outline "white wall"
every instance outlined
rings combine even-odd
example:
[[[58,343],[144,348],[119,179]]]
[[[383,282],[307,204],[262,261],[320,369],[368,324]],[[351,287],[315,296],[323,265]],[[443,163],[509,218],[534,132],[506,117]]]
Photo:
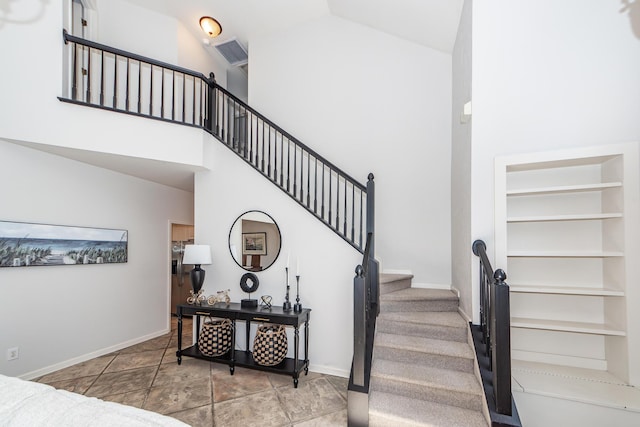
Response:
[[[497,155],[606,144],[640,139],[640,54],[640,40],[634,35],[629,16],[621,11],[621,2],[614,0],[591,2],[572,0],[558,2],[551,0],[532,0],[513,2],[506,0],[473,3],[473,101],[472,236],[486,241],[492,259],[493,245],[494,168],[493,159]]]
[[[471,0],[466,0],[463,5],[460,22],[452,56],[452,77],[453,81],[452,110],[451,177],[451,242],[452,250],[451,255],[452,261],[452,286],[460,292],[460,307],[469,319],[473,318],[471,278],[471,271],[469,267],[473,257],[471,250],[472,241],[471,228],[471,117],[462,117],[464,105],[471,101],[472,55],[472,5]]]
[[[415,274],[414,283],[451,284],[450,219],[451,56],[336,17],[328,16],[276,34],[250,40],[249,99],[252,106],[364,184],[370,171],[376,178],[377,257],[381,259],[385,270],[410,270]]]
[[[346,376],[350,368],[353,344],[353,319],[352,315],[353,297],[353,280],[356,265],[362,261],[361,255],[281,191],[223,145],[212,139],[206,156],[213,166],[211,171],[197,173],[195,184],[195,243],[211,245],[213,264],[207,268],[207,277],[204,284],[205,295],[211,295],[220,290],[231,289],[230,298],[235,302],[247,297],[239,287],[240,278],[246,272],[235,263],[229,251],[229,231],[239,215],[248,210],[261,210],[271,215],[280,229],[282,246],[279,256],[273,265],[265,271],[257,272],[260,284],[252,298],[268,295],[273,296],[273,305],[282,305],[286,293],[285,266],[290,252],[290,269],[291,300],[295,299],[295,269],[299,259],[300,269],[300,295],[303,306],[312,309],[310,325],[310,356],[311,370]],[[240,325],[237,342],[240,348],[245,348],[244,325]],[[289,348],[291,357],[293,346],[293,334],[289,329]]]
[[[129,230],[128,263],[115,264],[8,268],[0,268],[0,324],[0,352],[16,345],[21,350],[19,359],[11,362],[0,356],[0,373],[31,378],[169,331],[170,222],[191,223],[193,216],[193,199],[190,193],[135,178],[6,142],[0,140],[0,180],[3,184],[0,220]]]
[[[2,113],[0,117],[0,137],[11,139],[138,157],[202,166],[203,139],[201,130],[171,124],[141,119],[123,114],[111,113],[60,102],[56,97],[63,96],[63,52],[65,48],[62,38],[64,7],[64,0],[52,0],[45,5],[43,14],[35,21],[24,24],[4,23],[1,31],[0,42],[3,64],[11,64],[0,69],[0,92],[2,96]],[[104,15],[100,19],[101,28],[106,32],[109,23],[119,18],[102,11]],[[124,25],[117,30],[131,41],[136,40],[138,30],[130,30]],[[136,51],[127,45],[117,47]],[[21,5],[13,6],[18,14]],[[26,2],[22,6],[28,6],[32,2]],[[171,37],[177,37],[174,30]],[[143,52],[153,54],[157,52]]]

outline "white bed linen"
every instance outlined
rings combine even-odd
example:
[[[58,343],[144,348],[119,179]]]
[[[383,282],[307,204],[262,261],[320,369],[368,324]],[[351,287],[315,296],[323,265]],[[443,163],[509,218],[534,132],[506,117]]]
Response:
[[[183,427],[188,425],[173,418],[148,411],[112,402],[103,401],[99,399],[85,396],[63,390],[58,390],[48,385],[0,375],[0,427],[15,427],[63,426],[68,427],[84,426],[101,427],[125,426],[140,427],[156,426]]]

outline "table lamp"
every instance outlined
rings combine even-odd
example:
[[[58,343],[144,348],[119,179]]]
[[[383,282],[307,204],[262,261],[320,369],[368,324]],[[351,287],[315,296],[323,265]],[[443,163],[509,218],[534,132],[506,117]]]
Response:
[[[207,265],[212,263],[211,250],[209,245],[185,245],[183,260],[183,264],[193,264],[195,267],[190,273],[191,282],[194,294],[198,294],[202,287],[205,276],[205,270],[201,269],[201,265]]]

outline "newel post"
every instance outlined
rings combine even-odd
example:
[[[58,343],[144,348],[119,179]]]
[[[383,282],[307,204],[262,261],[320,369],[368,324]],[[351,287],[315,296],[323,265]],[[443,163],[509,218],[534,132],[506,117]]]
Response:
[[[491,338],[494,394],[495,395],[496,411],[501,414],[512,415],[511,388],[511,364],[510,341],[510,312],[509,287],[505,281],[507,277],[505,272],[501,269],[497,269],[494,274],[494,282],[491,288],[491,299],[493,303],[491,305],[491,327],[492,331]]]
[[[207,110],[206,115],[207,118],[205,127],[217,136],[218,132],[216,121],[217,116],[216,111],[216,87],[215,76],[213,72],[209,73],[208,86],[208,101],[206,106]]]
[[[360,387],[364,387],[365,383],[365,378],[366,330],[366,291],[363,265],[358,265],[355,270],[354,285],[354,304],[353,308],[354,318],[354,329],[353,333],[354,337],[353,360],[353,384]]]
[[[371,258],[375,258],[375,246],[374,242],[375,238],[375,189],[374,176],[372,172],[368,176],[368,180],[366,186],[367,191],[366,212],[366,235],[372,234],[372,239],[370,245],[370,251],[369,253]]]

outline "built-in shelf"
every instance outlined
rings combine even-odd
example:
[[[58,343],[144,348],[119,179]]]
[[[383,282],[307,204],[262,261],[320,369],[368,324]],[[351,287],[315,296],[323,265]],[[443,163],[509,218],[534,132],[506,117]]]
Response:
[[[577,287],[559,286],[529,285],[521,284],[509,284],[510,292],[517,293],[557,294],[570,295],[597,296],[604,296],[621,297],[625,296],[624,291],[610,288]]]
[[[610,188],[622,187],[622,182],[610,182],[608,183],[601,183],[577,185],[559,186],[532,188],[507,190],[506,196],[535,195],[582,192],[593,191],[598,191]]]
[[[576,214],[554,215],[534,215],[530,216],[508,217],[506,221],[510,223],[521,222],[539,222],[562,221],[574,221],[595,220],[599,220],[617,218],[621,218],[623,217],[622,213],[591,213],[587,214]]]
[[[508,251],[507,256],[510,257],[526,257],[549,258],[597,258],[620,257],[624,256],[624,252],[612,251],[547,251],[528,250],[524,251]]]
[[[568,321],[544,319],[533,319],[529,318],[511,317],[511,327],[520,328],[551,330],[555,331],[579,333],[604,335],[613,336],[626,336],[626,331],[620,328],[616,328],[605,324],[581,322]]]

